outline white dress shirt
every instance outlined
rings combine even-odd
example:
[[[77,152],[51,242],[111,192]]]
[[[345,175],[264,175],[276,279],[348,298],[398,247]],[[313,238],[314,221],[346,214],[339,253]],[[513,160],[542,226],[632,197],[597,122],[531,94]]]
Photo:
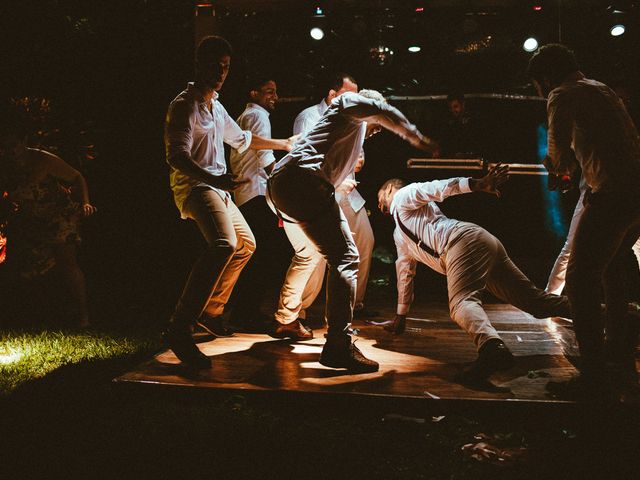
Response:
[[[411,135],[419,135],[419,131],[406,118],[400,111],[384,102],[375,101],[351,92],[346,92],[333,100],[328,109],[315,126],[300,138],[289,153],[274,166],[273,176],[288,165],[296,165],[324,178],[336,188],[354,171],[365,137],[366,122],[380,122],[384,127],[405,138]]]
[[[422,183],[413,183],[402,188],[397,191],[390,206],[390,211],[395,223],[396,214],[404,226],[441,257],[436,259],[421,248],[400,229],[397,224],[393,234],[398,256],[396,263],[398,299],[397,313],[402,315],[406,314],[413,299],[413,279],[418,261],[425,264],[439,273],[446,275],[446,266],[443,258],[448,248],[451,235],[457,230],[470,224],[446,217],[436,204],[451,196],[471,192],[468,178],[459,177],[446,180],[438,180]]]
[[[206,102],[200,92],[195,88],[193,83],[189,83],[186,90],[180,93],[169,105],[165,123],[165,137],[166,157],[170,167],[170,182],[176,204],[181,213],[182,218],[186,218],[183,212],[184,203],[194,186],[215,189],[223,198],[227,196],[227,192],[212,187],[190,177],[173,167],[173,158],[177,155],[189,155],[193,161],[213,175],[221,175],[227,172],[224,151],[224,142],[240,152],[248,149],[252,138],[251,131],[243,131],[229,115],[218,99],[218,95],[215,91],[210,103]]]
[[[318,104],[308,107],[298,114],[294,122],[293,133],[294,135],[303,134],[310,130],[320,119],[329,107],[323,98]]]
[[[243,180],[250,180],[234,191],[234,202],[239,206],[260,195],[264,196],[266,191],[268,175],[264,168],[276,161],[272,150],[241,150],[231,149],[230,162],[232,172]],[[250,131],[256,135],[266,138],[271,138],[271,126],[268,111],[260,105],[253,103],[248,103],[242,114],[238,117],[237,122],[241,129]]]
[[[555,173],[568,173],[572,168],[572,163],[578,162],[587,185],[595,192],[601,190],[615,190],[627,188],[636,188],[640,179],[640,137],[620,98],[607,86],[594,80],[585,78],[581,73],[566,81],[550,93],[547,106],[549,126],[548,137],[548,152],[551,170]]]

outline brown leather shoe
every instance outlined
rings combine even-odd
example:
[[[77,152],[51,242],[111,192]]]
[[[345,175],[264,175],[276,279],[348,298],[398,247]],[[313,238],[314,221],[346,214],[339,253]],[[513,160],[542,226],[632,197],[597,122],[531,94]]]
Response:
[[[287,324],[283,324],[276,321],[274,327],[273,332],[269,335],[275,338],[289,338],[295,340],[308,340],[313,338],[313,331],[303,326],[297,318],[296,320]]]

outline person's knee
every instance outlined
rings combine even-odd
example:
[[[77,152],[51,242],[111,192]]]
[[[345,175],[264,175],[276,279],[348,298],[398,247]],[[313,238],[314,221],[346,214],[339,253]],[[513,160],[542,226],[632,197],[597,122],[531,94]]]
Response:
[[[204,255],[210,257],[224,258],[228,259],[232,257],[235,253],[238,247],[238,243],[236,240],[226,239],[218,239],[213,243],[208,245]]]

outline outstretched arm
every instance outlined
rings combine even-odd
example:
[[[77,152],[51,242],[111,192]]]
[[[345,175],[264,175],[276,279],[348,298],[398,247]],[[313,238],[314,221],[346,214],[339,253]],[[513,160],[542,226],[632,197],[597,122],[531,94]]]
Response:
[[[345,105],[344,112],[353,117],[371,123],[377,123],[382,127],[398,135],[416,148],[427,151],[432,151],[436,144],[430,139],[422,134],[398,109],[386,103],[362,97],[357,98],[354,102],[353,96],[342,99]]]
[[[398,253],[398,258],[396,262],[397,282],[397,291],[398,295],[396,316],[393,322],[384,326],[385,330],[398,335],[404,333],[406,321],[406,316],[412,303],[414,298],[413,281],[416,272],[417,262],[405,251],[404,247],[401,243],[396,242]]]

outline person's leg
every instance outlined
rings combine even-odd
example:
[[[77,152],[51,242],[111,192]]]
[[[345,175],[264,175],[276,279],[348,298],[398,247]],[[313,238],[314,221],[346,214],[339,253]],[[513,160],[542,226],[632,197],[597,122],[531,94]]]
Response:
[[[228,214],[227,204],[216,191],[205,189],[195,189],[185,203],[185,211],[197,224],[208,245],[193,266],[172,318],[172,323],[182,325],[193,325],[204,310],[214,289],[227,265],[233,257],[237,249],[238,242],[233,222]]]
[[[372,258],[372,254],[375,240],[372,228],[365,207],[356,212],[349,206],[348,207],[343,208],[353,235],[356,246],[360,257],[360,261],[357,280],[357,285],[355,301],[355,309],[360,310],[364,308],[364,303],[368,280]]]
[[[478,358],[457,378],[463,383],[483,383],[494,372],[511,368],[515,359],[491,323],[482,306],[482,295],[487,287],[486,278],[496,259],[497,246],[493,236],[478,226],[474,228],[467,228],[448,250],[445,257],[448,292],[451,318],[472,337],[478,351]]]
[[[214,285],[212,293],[205,309],[206,314],[212,317],[222,315],[224,308],[243,269],[252,256],[256,248],[256,241],[250,228],[237,206],[228,198],[226,202],[226,215],[232,225],[236,238],[236,247],[228,262],[225,264]]]
[[[502,244],[497,238],[493,237],[496,244],[496,262],[487,277],[488,290],[501,300],[514,306],[538,318],[542,318],[556,316],[570,318],[571,314],[571,308],[567,297],[553,294],[538,288],[531,281],[513,262],[508,256]]]
[[[73,317],[74,322],[83,328],[90,325],[87,303],[86,284],[84,275],[77,262],[77,246],[73,243],[59,243],[52,246],[55,257],[56,265],[56,269],[66,287],[69,296],[70,304],[69,312]]]
[[[604,366],[604,322],[601,314],[600,295],[601,285],[605,288],[605,297],[610,327],[613,333],[626,315],[626,300],[618,293],[624,291],[624,276],[620,271],[620,261],[617,260],[609,267],[623,245],[630,249],[635,239],[631,238],[640,225],[640,213],[637,199],[597,193],[589,199],[576,232],[575,241],[567,272],[567,293],[571,302],[573,320],[581,356],[581,373],[590,377],[598,377],[602,375]]]
[[[279,295],[278,306],[275,316],[276,320],[283,324],[288,324],[297,320],[303,304],[303,294],[311,276],[320,262],[324,263],[322,256],[314,245],[305,234],[299,224],[284,222],[285,232],[294,250],[294,254]]]
[[[235,301],[231,317],[234,324],[245,326],[253,325],[257,327],[262,315],[260,309],[270,282],[274,278],[276,268],[274,264],[278,257],[279,253],[276,249],[279,233],[277,223],[277,218],[269,208],[266,203],[264,196],[257,196],[238,207],[254,235],[257,247],[254,254],[243,270],[235,288]]]
[[[452,319],[466,332],[471,336],[477,349],[481,348],[485,342],[491,339],[500,339],[482,306],[482,295],[486,288],[486,277],[495,259],[496,245],[487,239],[486,233],[481,227],[471,229],[467,229],[447,252],[445,258],[450,314]]]
[[[562,293],[565,285],[566,271],[573,244],[576,230],[581,216],[584,209],[584,200],[585,190],[582,190],[574,210],[566,240],[559,255],[558,256],[550,273],[547,285],[545,289],[546,292],[558,295]]]
[[[324,258],[320,258],[307,281],[301,296],[301,308],[297,315],[302,319],[305,319],[307,315],[306,310],[314,303],[320,292],[326,276],[327,266]]]
[[[343,335],[347,332],[352,320],[359,259],[358,253],[346,219],[337,203],[333,202],[323,215],[312,222],[306,222],[299,225],[304,233],[325,259],[328,267],[327,283],[326,314],[328,325],[328,336]]]
[[[637,318],[628,315],[628,303],[634,299],[633,290],[634,286],[629,277],[637,275],[637,268],[631,248],[640,234],[640,228],[636,228],[630,230],[621,244],[617,252],[607,266],[603,275],[603,289],[606,307],[606,320],[605,327],[607,360],[620,369],[635,376],[636,369],[635,364],[635,353],[638,337]]]

